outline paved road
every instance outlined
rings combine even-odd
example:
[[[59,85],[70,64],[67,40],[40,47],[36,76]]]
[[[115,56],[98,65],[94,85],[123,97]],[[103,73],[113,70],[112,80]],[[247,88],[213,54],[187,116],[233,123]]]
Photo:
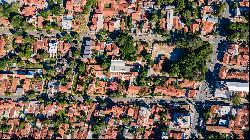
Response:
[[[165,39],[160,35],[147,34],[137,35],[131,33],[130,35],[132,35],[133,39],[138,41],[139,40],[144,40],[148,42],[159,41],[165,41]]]
[[[31,30],[27,31],[27,33],[36,37],[40,37],[40,35],[49,36],[49,37],[56,36],[56,34],[60,33],[60,31],[55,30],[51,30],[51,33],[48,33],[44,31],[40,31]]]
[[[213,52],[210,57],[210,61],[207,62],[207,67],[213,74],[214,70],[215,64],[219,62],[217,59],[218,55],[217,51],[218,49],[218,45],[221,41],[225,39],[224,37],[218,36],[212,36],[209,38],[203,37],[205,36],[200,36],[202,40],[207,41],[212,44],[213,48]],[[200,102],[205,103],[205,101],[209,98],[211,98],[210,90],[207,82],[205,81],[203,81],[200,86],[198,95],[196,97],[196,102]],[[194,134],[196,138],[197,136],[198,138],[198,134],[195,128],[196,124],[197,122],[198,124],[199,113],[196,109],[194,112],[193,122],[191,128],[191,134]],[[215,80],[212,74],[211,76],[212,80]]]
[[[217,35],[216,36],[212,36],[208,38],[204,37],[205,36],[200,36],[202,40],[207,41],[212,44],[213,48],[213,52],[210,57],[210,61],[207,62],[207,67],[212,74],[213,75],[209,75],[211,76],[206,78],[211,80],[209,81],[214,81],[216,80],[214,76],[215,68],[215,64],[217,63],[221,63],[217,60],[218,56],[218,47],[221,42],[222,41],[226,39],[227,38]],[[204,103],[209,97],[209,101],[211,99],[212,95],[210,94],[211,89],[209,89],[208,82],[204,81],[203,81],[200,87],[200,92],[199,92],[197,97],[196,98],[196,102],[202,101],[200,102]],[[197,139],[198,135],[198,134],[195,128],[195,126],[198,121],[199,115],[197,111],[195,109],[195,112],[193,122],[191,129],[191,134],[194,134]],[[230,18],[229,7],[228,3],[226,3],[226,7],[222,15],[222,17],[226,18]]]
[[[14,100],[18,100],[17,99],[22,97],[22,95],[9,95],[11,96],[0,95],[0,98],[10,98]]]
[[[174,101],[172,102],[184,101],[188,103],[190,103],[191,100],[191,104],[195,101],[192,101],[192,99],[188,99],[187,101],[187,98],[175,98],[175,99],[168,97],[169,98],[163,97],[165,98],[158,97],[150,99],[151,98],[147,98],[133,97],[121,97],[119,98],[114,98],[110,99],[114,102],[125,101],[131,101],[142,100],[146,103],[153,102],[157,102],[161,100],[163,100],[167,102]],[[75,96],[73,97],[77,100],[83,100],[83,98],[81,97]],[[96,98],[97,96],[90,96],[90,99],[96,100]],[[102,96],[98,96],[99,97],[103,99],[103,97]]]
[[[222,13],[222,17],[230,19],[231,16],[230,11],[229,5],[226,1],[226,6],[224,12]]]

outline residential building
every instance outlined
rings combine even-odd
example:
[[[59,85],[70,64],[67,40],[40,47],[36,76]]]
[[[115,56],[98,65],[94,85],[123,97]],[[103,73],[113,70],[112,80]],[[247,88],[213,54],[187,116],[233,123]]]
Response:
[[[56,57],[57,57],[57,52],[58,42],[55,40],[50,40],[49,45],[48,43],[49,49],[48,50],[49,56],[53,58]]]

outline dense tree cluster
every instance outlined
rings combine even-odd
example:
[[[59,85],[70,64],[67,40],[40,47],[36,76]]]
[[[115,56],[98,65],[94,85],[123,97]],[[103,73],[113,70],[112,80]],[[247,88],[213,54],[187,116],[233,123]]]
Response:
[[[226,30],[228,37],[227,35],[227,40],[232,41],[239,41],[237,40],[249,41],[249,23],[243,23],[235,22],[231,22],[227,28],[227,30]]]
[[[175,13],[177,13],[181,15],[181,19],[186,25],[190,26],[192,22],[195,18],[199,18],[200,17],[199,12],[199,8],[196,6],[195,1],[183,0],[175,0],[177,1],[171,0],[157,0],[156,3],[156,5],[161,6],[167,6],[171,5],[176,7],[175,9]],[[163,18],[165,14],[162,9],[158,9],[160,10],[152,10],[149,15],[149,20],[156,24],[156,28],[158,28],[159,23],[159,19],[161,19]]]
[[[84,11],[83,9],[85,15],[86,14],[89,12],[91,7],[96,5],[97,1],[98,0],[87,0],[87,2],[84,6]]]
[[[10,3],[4,2],[0,4],[0,16],[3,16],[7,18],[12,17],[14,15],[19,13],[18,9],[19,11],[19,3],[13,3],[12,5],[8,4]]]
[[[134,44],[133,37],[131,36],[127,33],[122,33],[116,38],[116,42],[121,51],[122,55],[123,56],[125,60],[131,61],[135,61],[137,57],[137,54],[136,56],[137,49]]]
[[[236,106],[240,105],[241,101],[241,98],[239,94],[235,94],[232,96],[232,100],[231,100],[233,105]]]
[[[221,16],[224,11],[224,10],[226,6],[226,2],[225,2],[218,4],[214,4],[214,7],[216,7],[216,9],[214,13],[215,16]]]
[[[179,39],[176,42],[176,47],[178,48],[182,48],[184,49],[184,53],[180,59],[178,61],[174,62],[170,62],[170,67],[166,67],[165,70],[166,71],[172,76],[176,76],[185,78],[191,80],[196,80],[201,81],[205,79],[205,74],[207,71],[206,63],[209,59],[210,54],[212,54],[213,50],[212,51],[212,46],[207,42],[202,41],[200,38],[194,36],[193,38],[189,38]]]

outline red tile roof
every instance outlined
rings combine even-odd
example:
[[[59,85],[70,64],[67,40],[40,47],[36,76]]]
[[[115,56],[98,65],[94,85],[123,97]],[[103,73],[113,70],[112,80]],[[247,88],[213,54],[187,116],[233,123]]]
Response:
[[[23,14],[21,15],[28,16],[34,16],[36,12],[36,7],[32,6],[27,6],[29,7],[24,7],[24,8],[21,13]]]

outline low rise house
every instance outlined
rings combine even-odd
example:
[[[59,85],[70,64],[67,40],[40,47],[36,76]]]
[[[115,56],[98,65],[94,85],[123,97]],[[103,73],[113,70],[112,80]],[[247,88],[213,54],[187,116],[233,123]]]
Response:
[[[54,57],[52,58],[57,57],[57,52],[58,42],[55,40],[50,40],[49,44],[48,45],[49,47],[48,52],[51,58],[52,57]]]
[[[124,73],[129,73],[130,71],[130,66],[126,66],[125,63],[125,61],[123,60],[111,60],[110,72],[112,76],[119,76],[123,74]]]
[[[83,53],[82,57],[85,59],[88,58],[91,58],[92,53],[91,46],[92,41],[90,39],[86,39],[86,40],[83,47],[84,47],[83,50],[84,48]]]
[[[72,16],[67,15],[69,16],[64,16],[62,19],[61,24],[63,29],[67,30],[71,30],[72,28],[72,22],[73,16],[71,15]]]

